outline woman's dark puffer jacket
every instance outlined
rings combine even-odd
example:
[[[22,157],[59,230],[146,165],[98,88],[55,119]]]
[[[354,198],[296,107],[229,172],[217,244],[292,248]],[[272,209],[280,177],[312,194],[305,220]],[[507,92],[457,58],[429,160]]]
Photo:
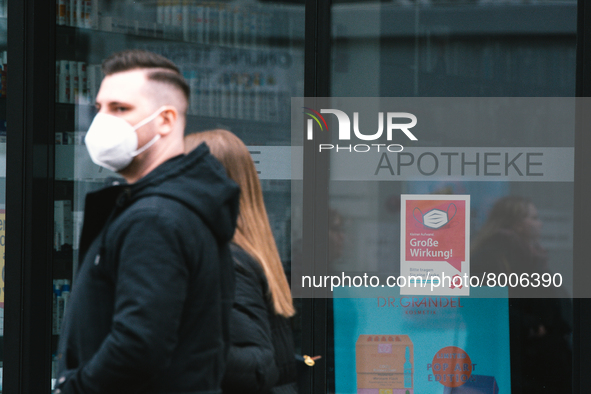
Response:
[[[234,304],[231,317],[231,347],[222,384],[223,393],[258,393],[291,394],[297,393],[296,377],[293,337],[289,319],[275,314],[268,293],[268,285],[262,267],[247,253],[237,245],[231,243],[231,249],[234,262],[236,287]]]

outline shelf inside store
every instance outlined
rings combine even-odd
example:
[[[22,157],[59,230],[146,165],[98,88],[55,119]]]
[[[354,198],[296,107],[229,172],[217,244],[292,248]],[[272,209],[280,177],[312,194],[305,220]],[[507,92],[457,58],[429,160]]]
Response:
[[[265,6],[251,8],[255,18],[264,17],[265,23],[257,19],[253,20],[254,26],[261,29],[255,32],[241,31],[232,28],[239,25],[233,25],[233,18],[226,30],[216,28],[208,31],[199,29],[191,25],[177,26],[156,23],[150,17],[138,20],[116,16],[102,15],[93,19],[89,22],[93,27],[77,27],[66,25],[56,25],[59,41],[61,47],[72,45],[83,36],[83,40],[90,40],[90,36],[113,45],[114,41],[114,35],[127,37],[133,39],[154,41],[168,41],[176,43],[187,43],[193,45],[198,45],[250,49],[264,49],[270,46],[303,46],[305,37],[303,20],[305,11],[303,5],[277,5],[265,4]],[[217,37],[220,32],[225,36]],[[74,37],[73,41],[67,37]]]
[[[375,38],[429,36],[508,36],[531,35],[536,36],[575,35],[577,26],[576,15],[577,2],[558,2],[539,3],[529,4],[495,4],[491,2],[484,4],[475,2],[453,5],[411,3],[404,5],[397,3],[382,3],[336,4],[332,8],[333,39],[358,38]],[[358,21],[381,21],[381,23],[370,24]]]
[[[210,116],[203,116],[190,114],[187,116],[186,133],[222,128],[231,131],[240,137],[248,141],[250,145],[289,145],[291,141],[277,140],[270,140],[270,136],[277,135],[278,137],[288,135],[285,131],[291,129],[290,120],[287,116],[280,122],[271,122],[256,120]],[[56,103],[55,131],[59,132],[80,131],[86,131],[91,123],[95,113],[94,106],[87,104],[76,104]]]
[[[6,142],[0,142],[0,178],[6,178]]]
[[[283,122],[265,122],[252,120],[212,117],[207,117],[192,115],[187,116],[186,135],[193,132],[217,129],[225,129],[231,131],[243,140],[248,141],[249,145],[290,145],[290,140],[272,140],[272,136],[283,137],[289,134],[284,131],[289,130],[291,126],[288,119]]]
[[[85,145],[55,145],[55,181],[75,181],[105,183],[111,180],[119,179],[120,175],[94,164],[91,160]],[[274,182],[265,183],[266,180],[278,181],[283,180],[289,180],[299,178],[292,171],[292,154],[301,157],[301,150],[296,147],[284,146],[265,146],[249,145],[248,147],[259,175],[267,190],[278,190]]]
[[[70,181],[93,182],[103,183],[115,178],[121,178],[117,174],[93,163],[87,151],[86,146],[82,145],[55,145],[55,181]]]
[[[7,17],[0,17],[0,51],[8,49],[7,48]]]
[[[52,334],[51,339],[51,346],[52,354],[56,354],[57,352],[58,345],[59,339],[59,335],[55,334]]]
[[[74,45],[77,38],[93,36],[107,42],[112,41],[115,36],[119,37],[123,35],[129,38],[151,41],[155,40],[173,43],[184,43],[193,45],[222,47],[234,49],[241,49],[254,50],[267,48],[271,45],[273,46],[304,45],[304,36],[299,37],[273,36],[269,35],[248,39],[238,37],[229,39],[226,41],[214,41],[208,42],[190,39],[184,37],[183,32],[180,28],[175,28],[169,25],[166,34],[157,28],[157,31],[145,30],[140,30],[133,27],[113,31],[61,25],[56,25],[57,33],[60,37],[60,46]]]
[[[72,271],[73,251],[72,246],[68,244],[69,245],[63,245],[60,251],[53,250],[52,278],[56,278],[65,279],[72,281]]]

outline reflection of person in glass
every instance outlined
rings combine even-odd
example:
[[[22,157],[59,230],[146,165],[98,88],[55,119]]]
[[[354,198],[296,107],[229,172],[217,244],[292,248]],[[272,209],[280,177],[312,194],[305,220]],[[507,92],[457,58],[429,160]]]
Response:
[[[509,287],[510,303],[511,355],[513,385],[524,393],[559,393],[570,392],[572,350],[570,344],[571,325],[569,321],[571,310],[569,299],[560,299],[561,294],[556,288],[547,288],[543,295],[550,298],[523,298],[534,294],[531,288],[513,288]],[[537,273],[541,275],[548,272],[547,255],[546,250],[540,245],[539,241],[542,224],[535,206],[530,200],[519,196],[508,196],[497,201],[493,207],[486,222],[478,234],[472,246],[471,261],[473,275],[484,273],[507,274]]]
[[[217,129],[185,136],[185,151],[189,152],[203,142],[207,144],[211,152],[224,166],[229,177],[240,185],[240,211],[236,230],[231,247],[234,263],[236,282],[235,298],[231,323],[231,346],[225,375],[222,384],[223,393],[277,393],[288,394],[297,392],[293,336],[289,319],[295,313],[290,290],[271,229],[264,204],[262,191],[254,163],[248,150],[241,140],[229,131]]]
[[[519,196],[508,196],[497,201],[491,211],[487,221],[477,235],[472,247],[472,258],[473,266],[476,272],[508,273],[536,272],[541,273],[547,271],[547,252],[539,245],[539,240],[542,223],[539,219],[537,209],[531,201]]]
[[[345,239],[344,226],[344,220],[341,214],[337,210],[333,208],[329,208],[328,238],[329,265],[338,259],[342,257],[343,253]]]

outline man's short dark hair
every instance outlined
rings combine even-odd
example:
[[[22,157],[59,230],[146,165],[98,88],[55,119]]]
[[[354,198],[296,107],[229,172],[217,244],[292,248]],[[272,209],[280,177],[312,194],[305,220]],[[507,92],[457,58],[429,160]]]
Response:
[[[156,70],[147,72],[147,79],[171,85],[181,90],[188,103],[190,95],[190,89],[188,84],[185,79],[181,74],[179,68],[170,60],[162,56],[152,52],[134,49],[135,50],[127,50],[115,53],[103,61],[102,66],[102,70],[105,76],[108,76],[116,73],[139,69],[154,69]]]

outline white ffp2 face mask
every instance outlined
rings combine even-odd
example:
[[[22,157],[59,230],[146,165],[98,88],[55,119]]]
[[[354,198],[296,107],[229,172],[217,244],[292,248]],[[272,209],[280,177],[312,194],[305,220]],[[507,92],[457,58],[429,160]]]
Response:
[[[455,215],[457,211],[457,208],[454,203],[449,203],[447,211],[443,211],[438,209],[434,209],[430,210],[423,215],[422,212],[418,207],[414,208],[413,213],[413,217],[422,224],[426,227],[433,229],[438,229],[442,227],[450,221]],[[414,215],[415,210],[419,210],[423,221],[419,221]],[[452,206],[454,207],[454,211],[451,217],[449,217],[449,211]]]
[[[153,145],[161,136],[158,134],[138,150],[138,137],[135,130],[153,120],[163,111],[161,107],[154,113],[134,126],[133,126],[123,119],[115,116],[101,113],[97,114],[89,128],[85,138],[85,144],[92,160],[96,164],[113,171],[117,172],[127,167],[135,157]]]

